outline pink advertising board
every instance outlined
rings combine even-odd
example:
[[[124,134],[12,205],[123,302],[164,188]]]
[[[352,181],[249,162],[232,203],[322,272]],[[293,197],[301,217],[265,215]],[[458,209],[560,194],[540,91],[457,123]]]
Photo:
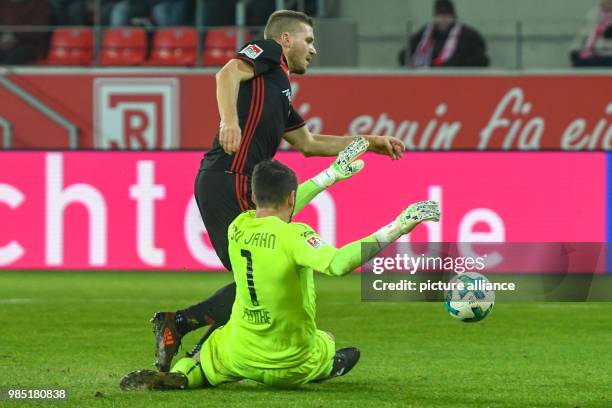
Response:
[[[221,270],[202,224],[193,196],[194,180],[202,154],[191,152],[8,152],[0,154],[0,269]],[[365,156],[366,168],[353,179],[332,187],[294,218],[312,225],[330,243],[341,245],[370,233],[391,220],[407,205],[415,201],[433,199],[441,202],[442,222],[421,227],[410,236],[411,241],[599,242],[605,241],[606,157],[600,153],[457,153],[410,153],[398,162],[371,154]],[[302,182],[330,164],[331,158],[305,158],[297,153],[280,153],[277,158],[296,170]]]

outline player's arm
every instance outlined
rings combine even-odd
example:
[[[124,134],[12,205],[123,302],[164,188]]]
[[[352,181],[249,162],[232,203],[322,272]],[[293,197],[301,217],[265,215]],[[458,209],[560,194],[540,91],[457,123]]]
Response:
[[[350,143],[358,137],[364,137],[369,143],[368,151],[380,154],[386,155],[395,160],[400,159],[405,148],[404,144],[400,139],[390,136],[365,135],[359,136],[351,136],[315,135],[311,134],[305,125],[300,128],[284,133],[283,137],[294,147],[306,156],[332,156],[336,155]]]
[[[313,230],[302,224],[292,224],[293,233],[291,238],[284,240],[287,244],[296,263],[332,276],[342,276],[348,274],[373,257],[388,245],[396,240],[401,236],[410,233],[416,226],[425,221],[439,221],[440,217],[439,203],[432,201],[426,201],[413,204],[404,210],[394,221],[365,238],[352,242],[338,249],[323,242]],[[370,251],[364,254],[362,258],[362,251]]]
[[[361,160],[357,160],[368,148],[369,144],[364,137],[356,138],[341,151],[332,165],[314,177],[299,185],[296,195],[296,202],[294,212],[296,214],[321,192],[339,181],[347,179],[351,177],[363,169],[365,163]]]
[[[359,266],[372,258],[389,244],[393,242],[403,235],[410,233],[416,226],[425,221],[432,221],[437,222],[440,218],[440,212],[438,203],[433,201],[417,202],[406,209],[391,223],[372,234],[364,238],[348,244],[340,248],[335,254],[328,267],[321,272],[331,275],[340,276],[348,274],[354,270]],[[361,253],[364,251],[369,251],[366,253]],[[361,245],[370,243],[370,245]]]
[[[237,107],[237,102],[240,83],[251,79],[256,75],[253,66],[243,60],[237,59],[232,59],[224,66],[219,70],[215,76],[216,80],[216,93],[218,108],[221,120],[219,135],[219,142],[224,151],[230,154],[237,152],[241,139],[241,130],[239,126]]]

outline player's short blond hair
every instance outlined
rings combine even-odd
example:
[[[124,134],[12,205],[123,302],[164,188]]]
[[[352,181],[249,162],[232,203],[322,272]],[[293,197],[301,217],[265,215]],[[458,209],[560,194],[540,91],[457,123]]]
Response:
[[[277,39],[285,32],[294,33],[300,28],[299,23],[304,23],[313,28],[313,19],[304,13],[290,10],[278,10],[271,14],[264,30],[264,39]]]

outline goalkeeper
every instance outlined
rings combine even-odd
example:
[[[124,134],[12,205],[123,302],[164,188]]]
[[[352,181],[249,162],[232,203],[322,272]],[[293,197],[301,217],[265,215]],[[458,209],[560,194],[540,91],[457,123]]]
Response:
[[[363,246],[371,250],[364,257],[370,259],[387,244],[408,233],[423,221],[438,221],[440,216],[438,204],[431,201],[414,204],[404,210],[396,220],[371,235],[337,249],[326,243],[308,225],[291,222],[292,215],[300,210],[319,193],[339,180],[349,178],[364,167],[363,161],[354,159],[368,148],[365,139],[357,139],[342,152],[332,166],[298,187],[295,172],[277,161],[269,160],[259,163],[253,173],[253,197],[257,209],[241,213],[232,223],[228,231],[230,258],[237,290],[230,319],[226,325],[214,331],[204,344],[199,355],[180,359],[168,374],[147,369],[133,372],[123,378],[120,385],[122,389],[177,389],[216,386],[223,383],[248,379],[273,386],[289,388],[346,374],[353,368],[359,359],[359,350],[352,347],[335,350],[334,338],[328,333],[318,330],[315,323],[315,293],[312,270],[335,276],[344,276],[362,264],[362,244],[366,243],[377,244]]]

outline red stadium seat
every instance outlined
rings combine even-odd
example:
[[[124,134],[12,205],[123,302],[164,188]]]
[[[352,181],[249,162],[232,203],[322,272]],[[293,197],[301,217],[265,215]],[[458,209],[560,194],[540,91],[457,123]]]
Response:
[[[236,55],[236,39],[238,32],[238,28],[233,28],[212,29],[207,32],[204,48],[203,63],[208,66],[219,66],[223,65]],[[243,42],[247,43],[250,39],[250,35],[245,29]]]
[[[149,61],[151,65],[174,66],[185,66],[196,65],[197,32],[195,29],[187,27],[170,28],[158,29],[154,36],[152,53]]]
[[[101,57],[101,61],[102,65],[140,65],[145,61],[146,53],[147,39],[145,30],[141,28],[118,28],[114,29],[109,29],[104,32]]]
[[[59,29],[53,32],[50,49],[46,63],[52,65],[90,65],[93,61],[93,34],[91,28],[78,27],[67,29]]]

